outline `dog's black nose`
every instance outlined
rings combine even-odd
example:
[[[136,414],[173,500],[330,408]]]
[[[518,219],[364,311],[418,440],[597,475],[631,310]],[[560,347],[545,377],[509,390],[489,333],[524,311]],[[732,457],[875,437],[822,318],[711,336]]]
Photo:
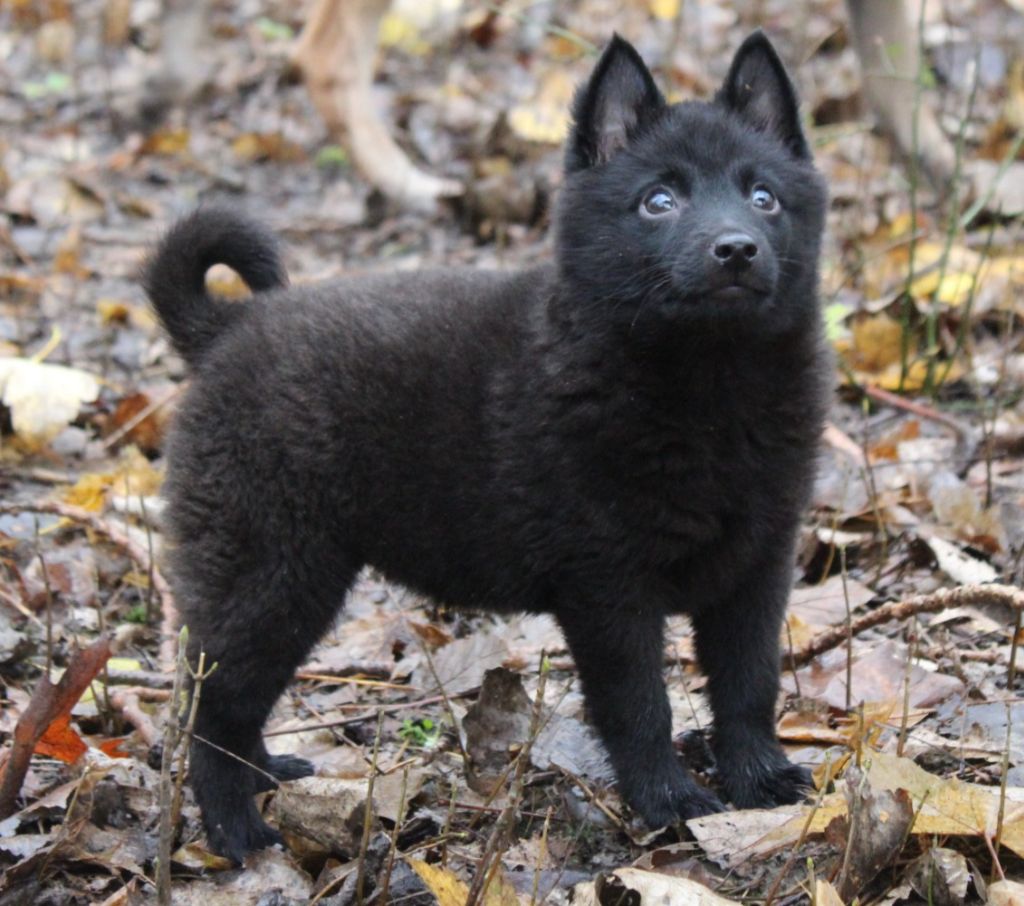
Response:
[[[758,248],[752,237],[742,232],[731,232],[719,236],[715,241],[712,248],[712,253],[721,266],[736,270],[741,270],[749,267],[758,253]]]

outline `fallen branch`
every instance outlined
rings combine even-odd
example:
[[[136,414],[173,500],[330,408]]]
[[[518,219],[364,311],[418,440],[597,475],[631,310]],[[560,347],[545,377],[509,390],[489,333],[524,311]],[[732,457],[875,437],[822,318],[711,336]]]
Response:
[[[123,550],[139,569],[151,577],[152,584],[160,599],[165,643],[161,647],[161,661],[168,665],[173,663],[174,655],[172,646],[175,637],[172,628],[176,621],[176,611],[170,586],[153,561],[148,551],[134,540],[123,530],[100,515],[84,509],[56,501],[46,501],[26,504],[8,504],[0,506],[0,514],[43,513],[59,516],[86,527],[98,533]]]
[[[160,735],[152,719],[142,706],[142,701],[165,702],[171,698],[170,690],[142,688],[135,687],[116,689],[110,693],[110,703],[132,726],[146,745],[151,748],[159,742]]]
[[[1024,612],[1024,590],[1013,586],[996,584],[962,586],[950,589],[941,589],[928,594],[912,596],[901,601],[889,602],[866,614],[852,620],[850,625],[837,625],[819,634],[808,643],[784,658],[787,665],[802,666],[817,656],[843,644],[847,638],[861,633],[868,629],[892,620],[904,620],[921,613],[935,613],[957,607],[996,603],[1001,603],[1018,612]]]
[[[16,801],[29,766],[30,760],[37,744],[54,720],[64,714],[68,713],[103,667],[111,653],[109,639],[101,637],[87,648],[74,651],[63,675],[57,684],[52,683],[47,675],[42,676],[25,710],[20,717],[14,730],[12,746],[4,763],[0,768],[0,820],[15,812]]]

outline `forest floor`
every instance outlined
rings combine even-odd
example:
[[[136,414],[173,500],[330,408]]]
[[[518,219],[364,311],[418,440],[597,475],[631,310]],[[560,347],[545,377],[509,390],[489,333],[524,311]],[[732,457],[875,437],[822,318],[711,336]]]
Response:
[[[814,769],[819,790],[809,803],[765,811],[731,811],[652,835],[627,814],[584,714],[577,680],[560,634],[548,617],[503,618],[441,609],[367,572],[269,723],[268,747],[311,758],[319,776],[263,798],[290,847],[256,854],[239,870],[208,852],[187,786],[167,839],[175,904],[397,903],[673,903],[720,898],[783,902],[1024,902],[1024,690],[1019,655],[1024,560],[1024,220],[973,202],[965,177],[940,199],[894,157],[861,108],[858,69],[838,0],[746,4],[586,0],[528,4],[406,3],[384,23],[378,85],[382,113],[406,148],[428,168],[466,183],[467,197],[430,215],[405,212],[372,193],[313,109],[288,57],[302,23],[300,5],[279,0],[220,0],[195,63],[210,75],[205,91],[181,108],[142,115],[157,57],[159,4],[145,0],[0,1],[0,489],[0,736],[9,774],[0,778],[0,905],[156,902],[161,813],[183,765],[161,765],[174,665],[164,628],[170,597],[161,579],[160,489],[164,435],[187,374],[148,310],[138,270],[163,229],[201,201],[241,206],[281,235],[292,282],[429,265],[517,266],[549,259],[549,203],[558,185],[567,102],[613,29],[634,41],[674,100],[712,92],[743,35],[766,26],[794,72],[832,197],[821,287],[830,339],[837,349],[836,393],[813,504],[804,526],[785,644],[791,656],[778,730],[791,758]],[[996,168],[1019,151],[1024,121],[1024,17],[1019,2],[953,0],[925,6],[924,44],[935,75],[921,89],[969,167],[982,160]],[[684,620],[673,624],[665,661],[678,747],[714,782],[703,739],[710,717]],[[7,790],[18,742],[45,730],[22,782]],[[220,267],[208,275],[215,292],[244,296],[239,279]],[[507,728],[507,736],[474,732],[481,723]]]

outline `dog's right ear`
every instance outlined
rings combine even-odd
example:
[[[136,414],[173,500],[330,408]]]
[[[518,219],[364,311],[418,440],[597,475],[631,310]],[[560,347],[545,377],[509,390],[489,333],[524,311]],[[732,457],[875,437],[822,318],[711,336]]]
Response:
[[[603,53],[588,82],[577,91],[572,109],[574,123],[569,136],[566,158],[566,171],[571,172],[604,163],[654,120],[665,109],[665,101],[645,64],[633,46],[615,34]]]

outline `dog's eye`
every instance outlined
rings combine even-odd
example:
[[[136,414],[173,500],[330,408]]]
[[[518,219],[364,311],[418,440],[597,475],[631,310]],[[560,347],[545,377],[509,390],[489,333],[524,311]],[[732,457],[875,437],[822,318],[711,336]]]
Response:
[[[669,213],[677,208],[677,202],[671,191],[663,186],[658,186],[649,190],[644,197],[641,206],[641,212],[648,216],[657,217]]]
[[[758,184],[752,189],[750,198],[754,207],[766,212],[772,212],[776,210],[778,206],[778,202],[774,194],[766,186]]]

